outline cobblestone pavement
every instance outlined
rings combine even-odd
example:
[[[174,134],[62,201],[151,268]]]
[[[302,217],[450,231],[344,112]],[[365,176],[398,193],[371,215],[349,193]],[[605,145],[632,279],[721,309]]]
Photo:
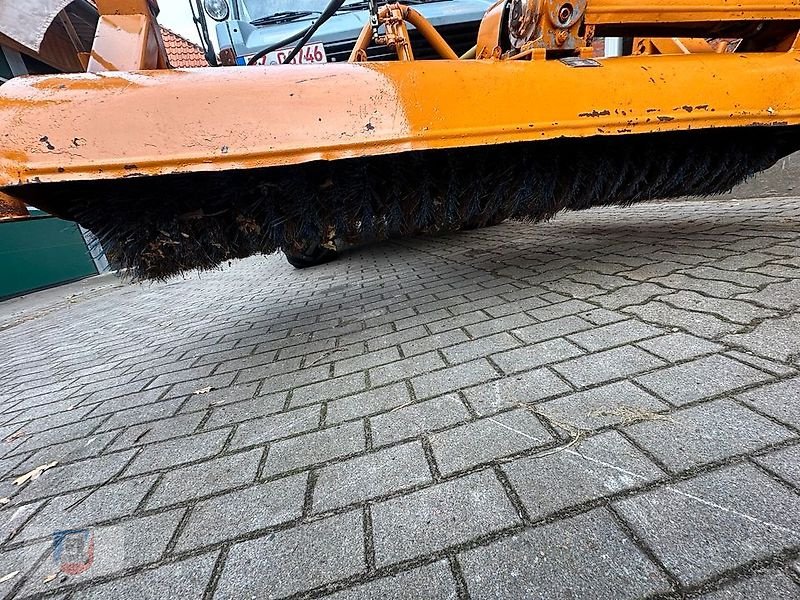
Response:
[[[295,272],[280,256],[243,261],[217,272],[161,284],[111,286],[102,293],[84,295],[1,326],[0,409],[2,525],[0,595],[66,598],[377,598],[641,598],[768,599],[800,597],[800,199],[662,204],[567,215],[543,225],[511,224],[447,237],[406,241],[358,250],[323,268]],[[51,465],[39,478],[17,487],[13,479],[40,465]]]

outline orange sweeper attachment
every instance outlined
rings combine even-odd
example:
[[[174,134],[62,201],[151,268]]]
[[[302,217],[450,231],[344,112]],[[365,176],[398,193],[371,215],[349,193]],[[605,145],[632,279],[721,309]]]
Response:
[[[0,189],[7,201],[36,206],[91,229],[119,263],[143,278],[161,278],[191,268],[211,268],[231,258],[329,244],[331,236],[357,242],[430,231],[478,227],[505,219],[542,220],[562,211],[724,191],[800,147],[800,0],[501,0],[486,12],[473,50],[459,58],[420,13],[402,4],[376,6],[347,63],[170,70],[156,22],[154,0],[97,0],[100,19],[86,74],[28,77],[12,80],[0,88]],[[591,48],[594,37],[615,36],[629,40],[627,56],[594,59]],[[412,25],[439,54],[440,60],[415,61],[407,32]],[[373,43],[396,48],[396,61],[370,62],[366,50]],[[293,41],[299,49],[344,1],[334,0],[318,21]],[[710,40],[738,40],[733,47]]]

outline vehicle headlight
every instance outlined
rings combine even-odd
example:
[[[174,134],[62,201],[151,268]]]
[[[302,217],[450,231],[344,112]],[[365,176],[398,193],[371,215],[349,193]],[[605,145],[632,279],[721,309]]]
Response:
[[[204,0],[204,7],[207,14],[213,19],[217,21],[224,21],[229,17],[230,11],[227,0]]]

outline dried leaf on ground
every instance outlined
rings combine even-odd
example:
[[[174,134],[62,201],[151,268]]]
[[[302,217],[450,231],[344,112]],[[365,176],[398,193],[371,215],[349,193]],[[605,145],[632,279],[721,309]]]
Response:
[[[54,461],[50,463],[41,465],[14,480],[15,486],[20,486],[30,481],[38,479],[45,471],[58,465],[58,461]]]
[[[16,440],[26,436],[27,434],[22,431],[19,431],[15,433],[8,437],[3,440],[4,443],[9,443]]]
[[[0,583],[3,583],[12,579],[18,575],[20,571],[13,571],[1,577],[0,578]]]

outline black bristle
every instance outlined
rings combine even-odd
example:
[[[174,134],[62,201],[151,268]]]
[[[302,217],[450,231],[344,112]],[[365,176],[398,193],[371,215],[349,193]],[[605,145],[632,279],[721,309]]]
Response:
[[[447,150],[435,150],[266,169],[24,186],[14,190],[15,194],[58,215],[74,219],[95,233],[112,259],[138,277],[160,279],[191,269],[212,269],[229,260],[319,240],[333,233],[351,244],[422,232],[448,231],[485,225],[507,219],[542,221],[564,210],[579,210],[601,205],[627,205],[647,200],[722,193],[800,147],[800,129],[787,127],[749,128],[570,139]]]

